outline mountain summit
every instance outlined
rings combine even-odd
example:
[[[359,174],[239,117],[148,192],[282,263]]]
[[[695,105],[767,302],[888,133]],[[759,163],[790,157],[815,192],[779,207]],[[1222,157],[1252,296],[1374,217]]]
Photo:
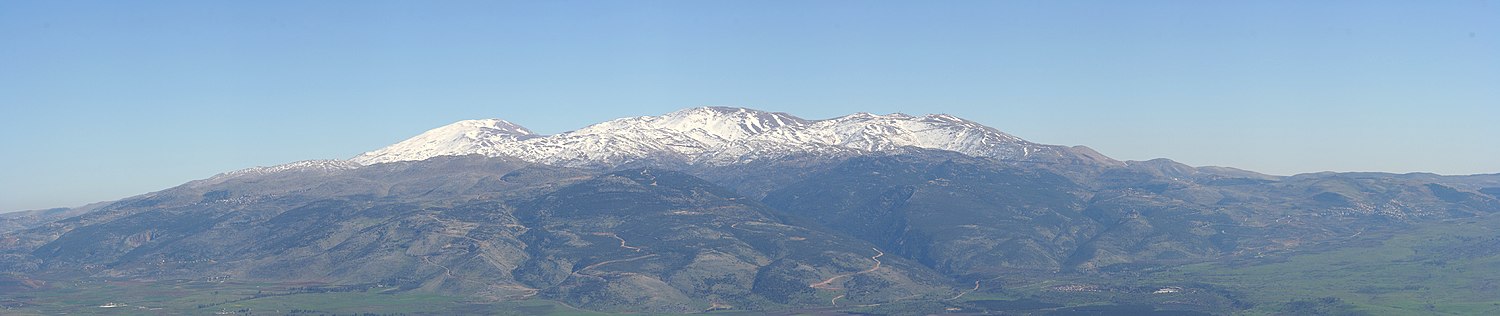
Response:
[[[497,154],[496,149],[538,136],[522,126],[501,119],[484,119],[482,120],[464,120],[430,130],[406,140],[375,151],[367,152],[350,160],[364,165],[387,162],[423,160],[429,158],[439,156],[478,154],[492,156]]]
[[[981,124],[946,114],[915,116],[898,113],[885,115],[859,113],[823,120],[808,120],[784,113],[732,107],[696,107],[661,115],[621,118],[550,136],[539,136],[517,125],[497,119],[463,121],[438,128],[393,145],[354,157],[351,161],[365,165],[390,162],[423,160],[432,157],[476,154],[492,157],[511,157],[537,163],[576,167],[615,166],[646,161],[708,165],[728,165],[800,154],[833,155],[854,155],[883,152],[895,152],[910,148],[946,150],[977,157],[1011,161],[1043,161],[1070,160],[1113,161],[1090,150],[1032,143]]]

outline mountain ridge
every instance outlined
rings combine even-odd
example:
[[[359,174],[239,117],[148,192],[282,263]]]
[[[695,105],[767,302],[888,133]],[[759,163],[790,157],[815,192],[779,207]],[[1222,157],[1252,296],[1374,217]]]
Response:
[[[683,313],[722,309],[753,311],[813,309],[861,311],[863,307],[888,306],[891,314],[1006,311],[992,297],[1030,297],[1059,307],[1136,302],[1174,310],[1221,314],[1247,311],[1240,298],[1257,292],[1235,283],[1157,281],[1145,276],[1196,263],[1263,262],[1294,253],[1377,241],[1411,227],[1500,217],[1500,175],[1442,176],[1429,174],[1319,173],[1282,177],[1223,167],[1193,167],[1166,159],[1119,162],[1084,147],[1042,146],[956,116],[858,113],[820,121],[742,108],[703,107],[660,115],[620,118],[559,135],[539,135],[505,120],[466,120],[438,128],[360,158],[392,161],[312,160],[228,172],[156,192],[85,207],[0,216],[0,287],[46,281],[65,287],[116,281],[169,281],[291,286],[288,296],[308,290],[307,281],[327,284],[319,290],[438,293],[490,305],[542,299],[594,311]],[[0,304],[44,302],[40,299],[0,296]],[[1491,255],[1453,247],[1452,257]],[[201,310],[227,302],[192,300]]]
[[[475,154],[492,157],[507,156],[531,162],[572,167],[609,167],[650,160],[688,164],[728,165],[795,154],[857,154],[898,151],[905,147],[953,151],[972,156],[1014,161],[1066,159],[1085,160],[1114,164],[1119,162],[1090,150],[1086,153],[1068,147],[1033,143],[979,123],[947,114],[909,115],[901,113],[879,115],[862,112],[821,120],[807,120],[789,114],[736,107],[713,106],[689,108],[657,116],[640,116],[614,119],[555,135],[537,135],[515,124],[499,119],[461,121],[430,130],[398,143],[353,157],[349,161],[365,165],[388,162],[420,160],[437,156]]]

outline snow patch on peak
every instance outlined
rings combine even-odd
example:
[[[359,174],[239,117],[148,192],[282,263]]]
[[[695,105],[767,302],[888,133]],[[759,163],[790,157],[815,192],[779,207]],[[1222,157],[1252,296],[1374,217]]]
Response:
[[[500,119],[480,119],[478,120],[464,120],[442,127],[442,128],[465,129],[474,129],[492,132],[497,134],[518,135],[534,135],[533,132],[519,125]]]
[[[496,149],[504,145],[538,137],[535,133],[519,125],[501,119],[462,120],[428,131],[406,140],[381,149],[365,153],[350,160],[363,165],[388,162],[422,160],[436,156],[478,154],[493,155]]]
[[[951,115],[946,114],[929,114],[922,117],[927,120],[943,122],[959,123],[970,122],[970,121]]]
[[[219,174],[209,178],[209,181],[226,179],[250,175],[261,175],[288,172],[329,172],[355,169],[363,166],[356,162],[345,160],[305,160],[272,166],[260,166],[233,171]]]

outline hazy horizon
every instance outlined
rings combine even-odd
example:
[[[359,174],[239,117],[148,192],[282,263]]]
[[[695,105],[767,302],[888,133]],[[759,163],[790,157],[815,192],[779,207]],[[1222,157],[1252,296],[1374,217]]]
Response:
[[[1195,166],[1225,166],[1278,175],[1326,171],[1423,172],[1458,175],[1500,172],[1500,88],[1500,5],[1494,2],[1432,3],[1307,2],[1197,3],[1168,2],[1084,3],[951,2],[918,4],[878,2],[748,3],[722,2],[447,2],[436,4],[391,2],[147,3],[17,1],[0,3],[0,38],[14,44],[0,50],[0,146],[0,212],[76,206],[156,191],[226,171],[312,159],[346,159],[458,120],[501,118],[549,135],[620,117],[654,115],[702,105],[737,106],[821,119],[859,112],[957,115],[1040,144],[1085,145],[1120,161],[1167,158]]]

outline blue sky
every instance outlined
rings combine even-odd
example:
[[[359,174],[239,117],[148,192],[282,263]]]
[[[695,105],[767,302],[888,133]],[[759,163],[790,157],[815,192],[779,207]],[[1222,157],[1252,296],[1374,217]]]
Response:
[[[459,119],[504,118],[543,133],[562,132],[615,117],[659,114],[699,105],[737,105],[819,119],[855,112],[948,113],[975,120],[1039,143],[1089,146],[1118,159],[1171,158],[1188,164],[1232,166],[1274,174],[1326,171],[1430,172],[1460,174],[1500,172],[1500,11],[1498,1],[993,1],[887,2],[865,1],[547,1],[543,2],[381,1],[2,1],[0,9],[0,211],[78,205],[154,191],[229,170],[309,159],[347,158]]]

